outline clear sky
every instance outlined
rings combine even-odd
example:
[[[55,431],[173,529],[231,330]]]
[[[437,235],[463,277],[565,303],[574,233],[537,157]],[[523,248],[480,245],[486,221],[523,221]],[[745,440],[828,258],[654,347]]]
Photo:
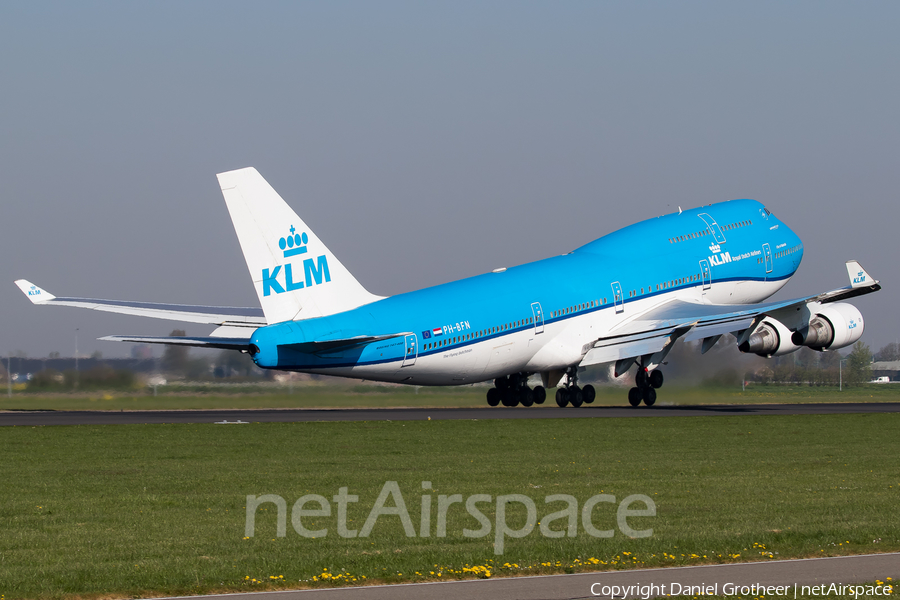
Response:
[[[778,297],[801,296],[847,285],[844,261],[857,258],[886,288],[856,302],[868,320],[864,340],[875,349],[897,339],[900,145],[900,2],[443,2],[20,2],[0,2],[0,353],[21,350],[34,357],[73,353],[77,327],[79,352],[128,356],[130,345],[95,341],[104,334],[168,335],[175,323],[66,308],[33,308],[12,282],[25,277],[57,295],[257,307],[256,297],[214,174],[254,165],[371,292],[389,295],[559,254],[632,222],[685,208],[736,198],[759,199],[799,234],[807,249],[800,271]],[[636,244],[622,250],[622,262],[639,269],[650,260]],[[205,335],[211,327],[187,326],[189,334]]]

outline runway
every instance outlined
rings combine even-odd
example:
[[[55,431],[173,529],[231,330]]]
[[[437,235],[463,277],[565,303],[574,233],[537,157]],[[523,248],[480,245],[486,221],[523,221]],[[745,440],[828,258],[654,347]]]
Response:
[[[900,577],[900,553],[868,555],[654,569],[635,569],[620,571],[449,582],[274,592],[215,595],[181,598],[244,600],[263,598],[267,600],[330,600],[339,598],[353,600],[436,600],[448,598],[465,598],[469,600],[571,600],[589,598],[610,598],[611,585],[621,588],[632,586],[666,585],[665,589],[658,588],[650,597],[664,596],[673,591],[695,597],[699,594],[684,591],[684,586],[704,586],[705,595],[723,596],[727,594],[726,584],[741,586],[785,586],[783,590],[773,589],[741,596],[785,598],[825,596],[829,594],[803,594],[802,585],[871,583],[891,577],[895,591]],[[616,600],[641,597],[640,591],[616,593]],[[831,596],[851,596],[845,592]],[[715,593],[706,587],[716,586]],[[673,584],[683,586],[674,591]]]
[[[498,419],[620,418],[764,415],[814,415],[900,412],[900,402],[878,403],[819,403],[797,404],[723,405],[695,405],[640,407],[583,406],[579,408],[548,406],[525,408],[433,408],[293,409],[115,411],[12,411],[0,412],[0,426],[103,425],[183,423],[220,423],[225,424],[275,422],[358,421],[472,420]]]

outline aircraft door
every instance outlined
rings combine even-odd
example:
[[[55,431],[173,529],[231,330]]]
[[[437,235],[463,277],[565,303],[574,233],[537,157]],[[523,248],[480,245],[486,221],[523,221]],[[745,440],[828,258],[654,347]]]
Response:
[[[414,365],[417,357],[418,349],[417,334],[410,334],[405,336],[405,353],[402,365],[402,367],[405,367]]]
[[[716,221],[707,212],[702,214],[698,215],[704,222],[714,237],[716,243],[721,244],[725,243],[726,239]]]
[[[766,274],[772,273],[773,269],[773,265],[771,249],[769,243],[763,243],[763,250],[765,266],[765,270]]]
[[[616,281],[611,284],[612,288],[615,306],[615,311],[617,314],[624,312],[624,301],[622,289],[620,282]]]
[[[710,289],[711,285],[711,276],[710,267],[708,261],[705,259],[700,261],[700,265],[702,278],[702,289],[706,290]]]
[[[543,333],[544,327],[544,322],[542,310],[540,303],[536,302],[531,304],[532,309],[534,318],[534,333],[539,334]]]

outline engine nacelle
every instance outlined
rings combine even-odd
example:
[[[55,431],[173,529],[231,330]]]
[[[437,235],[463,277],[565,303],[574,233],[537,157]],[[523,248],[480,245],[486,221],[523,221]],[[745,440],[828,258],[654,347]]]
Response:
[[[819,351],[842,348],[851,345],[860,339],[864,330],[863,318],[860,312],[855,306],[845,303],[834,303],[820,306],[818,311],[810,320],[808,327],[796,331],[791,337],[794,344],[806,346]]]
[[[739,350],[744,353],[754,353],[764,357],[778,356],[790,353],[799,349],[798,345],[792,341],[792,332],[781,322],[770,317],[768,317],[755,328],[746,341],[738,346]]]

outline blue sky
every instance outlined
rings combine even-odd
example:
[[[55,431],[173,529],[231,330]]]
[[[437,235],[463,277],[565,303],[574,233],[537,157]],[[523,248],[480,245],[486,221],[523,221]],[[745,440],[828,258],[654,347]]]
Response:
[[[845,260],[858,258],[886,290],[857,302],[868,322],[864,340],[875,348],[897,339],[897,192],[900,175],[900,5],[890,2],[470,3],[227,3],[70,3],[0,3],[0,282],[0,353],[21,350],[32,356],[72,352],[77,327],[80,351],[127,356],[129,345],[94,341],[106,334],[168,334],[174,323],[68,309],[33,308],[11,282],[24,276],[58,295],[246,306],[257,303],[215,176],[218,172],[254,165],[372,293],[388,295],[559,254],[637,220],[713,202],[748,197],[762,201],[801,236],[807,249],[800,272],[779,296],[798,296],[846,285]],[[622,255],[638,269],[647,260],[636,243]]]

